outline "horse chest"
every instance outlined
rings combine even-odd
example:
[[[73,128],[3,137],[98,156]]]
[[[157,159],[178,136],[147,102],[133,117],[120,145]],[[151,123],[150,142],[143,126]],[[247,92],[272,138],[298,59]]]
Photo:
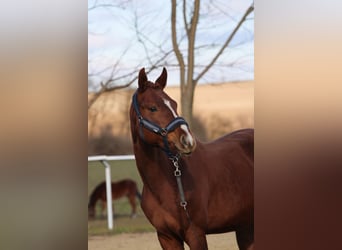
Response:
[[[167,229],[176,232],[180,231],[183,226],[184,222],[186,218],[181,212],[182,209],[175,200],[175,198],[170,191],[168,197],[164,196],[162,200],[158,199],[153,192],[153,194],[149,189],[144,188],[142,201],[141,205],[144,212],[147,217],[150,221],[152,225],[159,229]]]

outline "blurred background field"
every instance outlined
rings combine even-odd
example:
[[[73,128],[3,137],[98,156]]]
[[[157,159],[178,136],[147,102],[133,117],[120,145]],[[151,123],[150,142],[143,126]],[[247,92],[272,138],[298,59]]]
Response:
[[[108,230],[107,216],[101,216],[101,209],[100,205],[101,201],[98,202],[96,208],[96,215],[95,219],[88,219],[88,236],[103,235],[110,235],[122,233],[153,232],[154,230],[152,226],[146,218],[137,199],[137,217],[132,219],[130,218],[131,208],[127,198],[124,197],[113,201],[114,215],[114,226],[113,230]],[[122,179],[129,178],[136,181],[140,193],[142,190],[142,182],[137,170],[134,160],[124,160],[122,161],[109,161],[111,168],[111,177],[114,182]],[[88,162],[88,199],[93,189],[101,182],[105,180],[104,166],[99,162]]]
[[[202,141],[209,141],[237,129],[254,127],[254,81],[223,83],[197,86],[194,99],[194,121],[191,129],[195,133],[196,137]],[[105,154],[109,155],[118,154],[133,154],[130,135],[129,110],[133,89],[129,88],[102,94],[88,113],[88,155]],[[178,111],[180,114],[180,91],[179,87],[166,87],[165,92],[178,103]],[[93,95],[89,93],[89,99]]]

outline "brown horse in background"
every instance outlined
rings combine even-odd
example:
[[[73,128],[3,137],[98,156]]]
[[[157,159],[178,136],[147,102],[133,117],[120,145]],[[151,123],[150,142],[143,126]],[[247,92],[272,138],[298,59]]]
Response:
[[[112,182],[111,186],[112,196],[112,200],[118,199],[122,197],[127,196],[132,209],[131,216],[132,218],[136,216],[136,201],[135,196],[141,201],[141,195],[138,190],[136,182],[129,179],[125,179],[117,182]],[[90,195],[88,206],[88,214],[89,218],[95,218],[95,207],[98,200],[102,200],[102,214],[103,216],[106,209],[107,202],[106,191],[106,182],[102,182],[97,185]]]
[[[137,167],[144,183],[142,195],[142,209],[147,217],[156,229],[159,241],[163,249],[175,250],[184,248],[185,241],[191,250],[208,249],[206,234],[230,232],[235,230],[238,245],[240,250],[253,249],[254,241],[254,197],[253,193],[254,171],[254,129],[244,129],[233,132],[209,143],[203,143],[195,139],[186,121],[177,115],[177,103],[173,100],[163,91],[166,85],[167,73],[165,68],[155,83],[149,82],[143,68],[139,73],[138,82],[138,88],[133,96],[130,114],[131,131]]]

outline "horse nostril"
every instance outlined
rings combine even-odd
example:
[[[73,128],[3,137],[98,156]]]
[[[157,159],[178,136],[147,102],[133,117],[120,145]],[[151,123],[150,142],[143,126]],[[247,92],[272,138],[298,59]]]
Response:
[[[181,135],[180,140],[181,138],[181,142],[184,146],[188,146],[188,141],[187,141],[185,136],[183,135]]]

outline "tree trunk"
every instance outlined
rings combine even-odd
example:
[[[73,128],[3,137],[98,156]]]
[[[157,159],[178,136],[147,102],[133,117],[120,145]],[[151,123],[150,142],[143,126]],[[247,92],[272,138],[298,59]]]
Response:
[[[183,13],[185,29],[187,30],[188,47],[187,66],[187,70],[186,81],[184,81],[184,85],[181,89],[181,109],[182,115],[187,121],[190,127],[192,126],[193,116],[193,100],[195,87],[197,82],[193,80],[194,75],[195,57],[194,53],[196,33],[199,16],[200,4],[200,0],[194,0],[194,7],[193,12],[190,23],[188,25],[186,18],[186,1],[183,1]]]
[[[187,7],[186,2],[188,1],[183,0],[183,20],[188,42],[187,55],[187,60],[185,65],[184,57],[179,47],[177,39],[177,0],[171,0],[171,29],[173,49],[179,64],[180,74],[181,109],[181,114],[187,121],[190,127],[192,126],[193,120],[193,110],[194,92],[198,82],[215,63],[229,44],[247,17],[254,9],[254,3],[249,7],[225,42],[217,53],[203,70],[194,78],[195,58],[195,42],[197,26],[199,18],[200,0],[194,0],[193,8],[191,14],[190,22],[188,24],[187,15]]]
[[[187,90],[181,91],[181,109],[182,117],[184,117],[188,123],[190,127],[192,126],[193,110],[193,106],[194,92],[191,88],[190,90]],[[184,89],[187,89],[191,86],[188,86]]]

